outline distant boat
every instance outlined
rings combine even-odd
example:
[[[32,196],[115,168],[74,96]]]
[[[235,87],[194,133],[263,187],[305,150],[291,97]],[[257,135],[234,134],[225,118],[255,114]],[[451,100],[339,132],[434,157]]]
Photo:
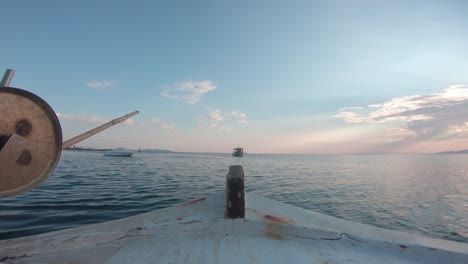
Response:
[[[119,148],[111,150],[105,152],[104,155],[105,156],[116,156],[125,157],[129,157],[133,155],[133,152],[128,150],[124,148]]]
[[[244,152],[243,148],[239,147],[235,148],[234,147],[232,154],[235,157],[243,157],[244,153]]]

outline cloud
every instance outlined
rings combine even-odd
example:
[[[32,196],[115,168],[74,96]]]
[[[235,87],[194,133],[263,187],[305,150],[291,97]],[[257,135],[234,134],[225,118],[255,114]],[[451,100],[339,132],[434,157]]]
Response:
[[[466,137],[468,137],[468,122],[463,123],[465,124],[457,125],[453,125],[449,127],[449,133],[453,135],[462,135]]]
[[[121,123],[128,126],[139,126],[137,127],[153,126],[155,125],[161,129],[170,131],[179,133],[180,131],[175,124],[166,122],[158,118],[155,118],[144,121],[137,121],[132,118],[130,118]],[[84,116],[76,115],[69,115],[60,113],[56,113],[57,117],[61,120],[66,120],[82,122],[92,124],[96,126],[104,124],[112,120],[107,118],[106,118],[95,115]]]
[[[219,109],[209,109],[208,111],[208,115],[207,115],[209,119],[210,120],[214,122],[220,122],[224,120],[225,118],[224,119],[223,115]]]
[[[219,130],[220,131],[231,131],[235,128],[232,126],[230,126],[217,123],[213,123],[208,127]]]
[[[246,118],[246,114],[241,112],[236,111],[232,111],[232,112],[225,114],[228,116],[233,117],[239,119],[244,119]]]
[[[343,112],[341,111],[356,110],[362,110],[365,108],[361,107],[346,107],[342,108],[339,110],[337,111]]]
[[[214,128],[221,131],[229,131],[233,129],[236,124],[247,124],[248,122],[247,118],[247,114],[243,113],[239,111],[223,112],[219,109],[214,109],[208,106],[208,112],[205,118],[199,119],[199,123],[203,126],[208,126],[206,127]]]
[[[95,115],[83,116],[73,115],[69,115],[60,113],[56,113],[57,117],[60,119],[66,120],[79,121],[87,123],[96,124],[101,124],[111,121],[108,119]]]
[[[134,119],[130,118],[126,120],[125,119],[124,124],[129,125],[134,125],[138,123],[134,120]]]
[[[362,123],[366,122],[366,118],[362,116],[359,114],[353,112],[343,111],[345,112],[341,112],[333,116],[334,117],[343,119],[348,123]]]
[[[102,81],[94,80],[92,81],[86,82],[85,84],[90,88],[98,90],[104,90],[110,87],[111,86],[115,85],[118,82],[106,80]]]
[[[187,103],[192,104],[196,103],[200,100],[202,95],[213,90],[217,88],[212,81],[207,80],[205,81],[199,81],[201,82],[191,81],[177,83],[172,86],[166,86],[162,87],[161,95],[168,98],[177,99],[184,99]]]
[[[147,123],[151,124],[156,125],[162,129],[167,130],[177,133],[181,131],[176,127],[176,125],[172,123],[165,122],[158,118],[154,118],[150,120]]]
[[[376,104],[370,105],[366,108],[350,110],[350,108],[342,109],[334,117],[342,119],[348,123],[361,124],[399,124],[392,132],[395,137],[408,140],[445,140],[458,137],[468,137],[468,85],[453,85],[442,91],[444,92],[425,95],[416,95],[393,98],[380,104]]]
[[[98,125],[106,123],[112,120],[107,118],[106,118],[96,115],[80,116],[82,115],[71,115],[59,113],[56,113],[57,117],[62,120],[66,120],[77,121],[91,124]],[[123,124],[128,125],[134,125],[138,123],[134,120],[135,119],[130,118],[121,123]]]
[[[386,129],[386,133],[384,135],[385,137],[393,140],[393,141],[397,140],[396,141],[408,138],[412,138],[416,137],[416,136],[415,132],[408,129],[404,127],[392,127]]]

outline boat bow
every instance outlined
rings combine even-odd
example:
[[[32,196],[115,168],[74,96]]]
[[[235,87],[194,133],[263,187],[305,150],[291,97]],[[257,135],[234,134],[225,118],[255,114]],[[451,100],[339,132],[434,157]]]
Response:
[[[468,258],[468,244],[424,237],[416,235],[393,231],[353,222],[313,212],[282,203],[251,193],[245,193],[245,218],[229,219],[224,218],[225,208],[225,194],[220,193],[209,197],[199,199],[173,207],[122,219],[27,237],[0,241],[0,260],[15,263],[61,263],[71,261],[75,263],[309,263],[382,263],[386,262],[425,263],[465,263]]]

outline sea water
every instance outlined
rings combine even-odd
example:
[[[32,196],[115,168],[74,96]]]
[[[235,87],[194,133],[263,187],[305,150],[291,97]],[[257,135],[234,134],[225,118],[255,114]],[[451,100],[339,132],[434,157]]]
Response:
[[[136,153],[131,157],[118,157],[104,156],[101,152],[79,151],[64,151],[55,172],[39,187],[29,193],[9,198],[0,198],[0,239],[6,239],[112,220],[168,207],[224,191],[226,174],[230,165],[243,165],[247,192],[255,193],[302,208],[353,221],[394,230],[457,241],[468,242],[468,155],[282,155],[250,154],[243,157],[233,157],[229,154],[181,153],[154,154],[150,153]]]

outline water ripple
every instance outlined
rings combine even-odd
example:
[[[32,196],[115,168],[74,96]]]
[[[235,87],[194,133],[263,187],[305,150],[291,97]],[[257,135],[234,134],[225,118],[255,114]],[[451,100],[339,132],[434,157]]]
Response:
[[[207,196],[224,190],[226,174],[230,165],[238,164],[243,165],[246,178],[246,190],[303,208],[346,219],[394,230],[420,234],[431,237],[468,242],[468,168],[467,155],[371,156],[293,155],[248,155],[242,158],[236,158],[226,154],[157,154],[137,153],[132,158],[105,157],[101,153],[64,151],[55,173],[40,187],[26,194],[11,198],[0,199],[0,239],[4,239],[40,233],[121,218],[171,206],[193,199]]]

